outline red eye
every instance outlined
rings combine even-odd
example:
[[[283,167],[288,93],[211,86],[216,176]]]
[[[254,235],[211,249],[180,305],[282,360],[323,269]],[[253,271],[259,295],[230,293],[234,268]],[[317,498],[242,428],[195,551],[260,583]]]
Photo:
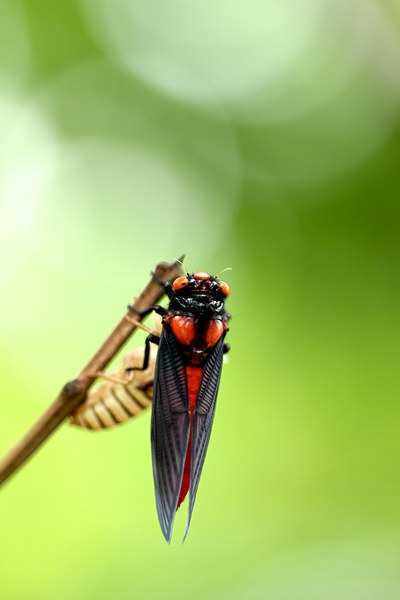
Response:
[[[219,285],[219,291],[226,297],[230,295],[230,291],[231,293],[230,287],[226,282],[222,281],[221,281]]]
[[[187,277],[183,276],[180,276],[173,281],[172,287],[174,291],[178,291],[182,289],[186,286],[188,285],[188,281]]]

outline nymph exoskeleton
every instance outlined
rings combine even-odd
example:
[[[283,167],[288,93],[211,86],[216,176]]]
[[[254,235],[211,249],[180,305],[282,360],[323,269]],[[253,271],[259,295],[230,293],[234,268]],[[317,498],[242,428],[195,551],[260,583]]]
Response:
[[[144,351],[143,347],[138,347],[124,357],[122,367],[111,375],[105,376],[107,380],[90,391],[84,403],[80,405],[70,418],[70,423],[76,426],[95,431],[114,427],[140,415],[152,404],[154,372],[157,351],[155,347],[152,348],[147,369],[143,371],[130,369],[143,365]],[[127,377],[127,368],[131,374]]]

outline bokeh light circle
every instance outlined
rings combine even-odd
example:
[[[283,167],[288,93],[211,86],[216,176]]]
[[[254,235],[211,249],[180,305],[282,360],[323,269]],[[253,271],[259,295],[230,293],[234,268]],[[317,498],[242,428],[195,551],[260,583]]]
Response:
[[[297,3],[286,0],[267,4],[262,0],[252,0],[246,3],[234,3],[224,0],[217,3],[205,3],[200,0],[189,2],[162,3],[152,0],[145,3],[134,4],[128,0],[119,0],[111,4],[105,0],[83,0],[89,22],[100,41],[130,69],[150,83],[181,99],[198,103],[216,104],[235,101],[249,97],[259,89],[261,84],[270,83],[292,64],[306,47],[315,26],[320,7],[310,0]]]
[[[7,256],[0,273],[0,285],[5,285],[9,279],[18,275],[19,269],[25,266],[34,256],[40,243],[40,217],[42,210],[41,206],[44,200],[44,193],[54,173],[58,158],[58,147],[55,133],[40,107],[32,102],[22,102],[18,96],[8,96],[0,99],[0,134],[2,141],[0,152],[0,236],[1,250]]]

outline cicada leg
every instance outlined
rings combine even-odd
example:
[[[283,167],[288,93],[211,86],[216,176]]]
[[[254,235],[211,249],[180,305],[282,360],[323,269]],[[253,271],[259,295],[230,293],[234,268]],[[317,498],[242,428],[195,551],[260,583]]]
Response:
[[[149,365],[150,355],[150,344],[153,343],[158,345],[160,340],[159,336],[151,332],[147,337],[145,341],[145,349],[143,363],[141,367],[128,367],[125,372],[130,372],[138,370],[143,371],[147,369]]]
[[[135,314],[140,316],[142,318],[146,317],[154,311],[155,312],[161,316],[162,316],[168,311],[163,307],[158,305],[154,305],[150,307],[147,309],[141,311],[136,309],[133,305],[129,304],[127,307],[128,311]]]
[[[127,377],[123,378],[112,375],[102,372],[97,372],[92,376],[99,378],[118,384],[121,384],[125,386],[131,382],[133,378],[133,371],[138,370],[142,371],[147,369],[149,365],[150,355],[150,343],[159,344],[159,335],[143,324],[139,321],[129,316],[125,317],[128,322],[145,331],[148,335],[145,342],[145,349],[143,363],[141,367],[130,367],[125,370]]]

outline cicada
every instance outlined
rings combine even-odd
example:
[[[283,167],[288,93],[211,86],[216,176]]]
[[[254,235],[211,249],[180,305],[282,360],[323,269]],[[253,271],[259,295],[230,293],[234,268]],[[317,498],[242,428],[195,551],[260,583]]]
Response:
[[[164,284],[169,300],[168,309],[157,306],[141,314],[145,317],[152,309],[162,316],[161,336],[150,334],[146,339],[144,358],[142,370],[148,369],[151,343],[158,344],[154,381],[151,432],[152,460],[156,502],[159,522],[165,539],[170,542],[175,514],[189,492],[188,514],[184,539],[188,533],[201,473],[211,432],[224,354],[230,349],[225,340],[230,316],[225,309],[225,301],[230,292],[228,284],[217,277],[204,272],[199,272],[177,277],[172,283]]]

